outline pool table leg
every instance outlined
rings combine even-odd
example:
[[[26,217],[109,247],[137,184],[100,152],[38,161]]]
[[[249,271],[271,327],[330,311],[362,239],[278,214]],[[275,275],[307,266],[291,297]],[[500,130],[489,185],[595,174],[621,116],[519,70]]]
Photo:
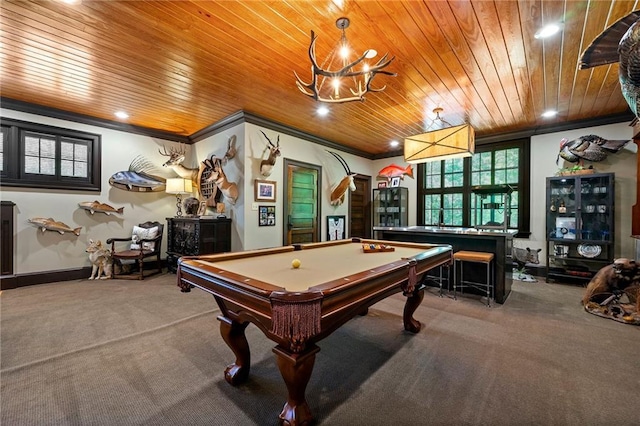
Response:
[[[248,342],[245,335],[245,330],[249,323],[238,323],[224,316],[219,316],[218,319],[220,322],[220,331],[223,339],[236,356],[236,360],[234,364],[230,364],[225,370],[225,378],[228,383],[235,386],[245,381],[248,377],[250,369],[250,351]]]
[[[288,390],[288,399],[284,406],[282,411],[279,416],[279,425],[296,426],[309,425],[312,421],[312,417],[311,412],[305,397],[305,393],[314,365],[316,353],[321,349],[313,344],[309,349],[302,353],[291,353],[278,346],[272,349],[276,356],[277,364]]]
[[[421,328],[421,323],[417,320],[413,318],[413,314],[421,303],[424,297],[424,290],[422,287],[421,289],[414,291],[411,295],[407,296],[407,300],[405,304],[403,315],[404,329],[410,332],[414,333],[418,333]]]

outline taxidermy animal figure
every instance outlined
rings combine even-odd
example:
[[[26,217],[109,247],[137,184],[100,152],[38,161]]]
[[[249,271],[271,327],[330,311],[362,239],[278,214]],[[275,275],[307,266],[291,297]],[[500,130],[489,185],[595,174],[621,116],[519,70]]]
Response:
[[[264,135],[268,142],[269,155],[267,159],[261,161],[260,166],[260,172],[262,176],[268,177],[271,173],[274,166],[276,162],[277,157],[281,156],[279,145],[279,134],[275,146],[263,131],[260,132]]]
[[[236,201],[239,195],[238,189],[236,183],[232,182],[229,182],[222,168],[221,160],[216,158],[212,158],[213,169],[208,179],[207,177],[207,182],[214,182],[218,189],[231,204],[235,204]]]
[[[113,213],[123,214],[124,207],[119,208],[117,209],[107,204],[101,203],[97,200],[92,202],[82,202],[78,203],[79,207],[83,209],[88,210],[92,215],[96,212],[103,213],[107,215],[111,215]]]
[[[225,164],[231,159],[235,157],[237,150],[235,146],[236,138],[235,134],[229,138],[228,143],[227,151],[225,153],[221,161]]]
[[[75,228],[71,228],[63,222],[55,221],[54,219],[50,218],[35,217],[27,220],[29,222],[39,227],[43,233],[48,230],[49,231],[54,231],[63,234],[66,232],[71,232],[79,237],[82,227]]]
[[[197,180],[199,169],[197,168],[188,168],[182,165],[185,159],[186,149],[182,148],[177,149],[170,146],[170,150],[167,154],[166,147],[163,146],[164,153],[159,150],[159,153],[164,156],[168,156],[169,158],[163,165],[163,167],[169,167],[182,178],[191,180],[194,186],[197,186]]]
[[[609,153],[616,153],[630,141],[626,140],[608,140],[595,135],[586,135],[570,141],[565,138],[561,140],[559,152],[556,161],[557,165],[560,157],[569,162],[582,164],[584,160],[595,162],[603,161],[607,157]]]
[[[382,178],[388,181],[395,177],[399,177],[403,180],[405,175],[410,176],[408,177],[413,178],[413,170],[412,165],[409,164],[406,169],[394,164],[390,165],[385,167],[378,172],[378,178]]]
[[[94,241],[90,239],[86,252],[89,253],[89,257],[92,267],[92,272],[89,280],[98,279],[107,279],[112,277],[112,260],[111,251],[103,245],[100,240],[94,242]]]
[[[518,248],[514,247],[512,252],[513,260],[517,263],[519,271],[524,271],[526,263],[539,264],[539,258],[538,254],[542,249],[535,250],[531,250],[528,246],[526,249]]]
[[[640,111],[639,105],[640,97],[640,46],[637,42],[640,42],[640,11],[635,11],[617,21],[597,37],[585,51],[580,60],[579,69],[585,69],[597,66],[619,62],[619,79],[622,93],[632,112],[637,116]]]
[[[154,164],[142,157],[138,155],[132,162],[127,171],[120,171],[113,174],[109,180],[109,184],[116,188],[128,191],[141,192],[155,192],[164,191],[166,186],[166,179],[147,173],[155,168]]]
[[[354,181],[354,177],[356,174],[351,172],[345,160],[339,155],[330,151],[326,151],[331,154],[340,162],[343,167],[345,171],[346,175],[338,184],[332,191],[330,197],[330,204],[334,206],[341,205],[344,201],[347,190],[355,191],[356,187]]]

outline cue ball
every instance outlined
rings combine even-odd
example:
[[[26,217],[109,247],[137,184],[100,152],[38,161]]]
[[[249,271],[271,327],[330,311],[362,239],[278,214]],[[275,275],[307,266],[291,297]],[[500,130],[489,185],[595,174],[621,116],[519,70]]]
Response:
[[[298,268],[300,267],[301,263],[302,262],[298,259],[294,259],[291,264],[293,268],[297,269]]]

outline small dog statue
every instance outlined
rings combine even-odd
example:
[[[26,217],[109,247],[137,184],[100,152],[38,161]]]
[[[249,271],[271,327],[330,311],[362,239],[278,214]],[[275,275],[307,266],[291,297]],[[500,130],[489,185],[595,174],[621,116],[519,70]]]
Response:
[[[89,259],[92,265],[92,272],[89,280],[98,279],[107,279],[112,278],[112,260],[111,251],[103,245],[100,240],[94,242],[94,241],[90,239],[86,252],[89,253]],[[100,276],[104,273],[104,276]]]

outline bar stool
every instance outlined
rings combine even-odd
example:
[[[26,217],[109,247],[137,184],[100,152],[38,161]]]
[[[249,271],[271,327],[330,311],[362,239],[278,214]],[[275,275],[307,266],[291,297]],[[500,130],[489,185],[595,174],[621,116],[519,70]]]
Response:
[[[492,253],[469,251],[459,251],[453,254],[454,263],[453,267],[454,271],[453,285],[454,289],[454,299],[456,299],[456,293],[457,287],[460,287],[461,291],[466,287],[471,287],[482,291],[486,291],[487,302],[487,306],[490,306],[493,290],[493,284],[491,279],[493,270],[493,264],[494,254]],[[481,263],[486,265],[486,281],[483,282],[464,280],[464,262]],[[458,262],[460,262],[460,281],[459,286],[457,278]]]
[[[447,287],[447,292],[451,291],[450,290],[450,276],[451,272],[450,269],[449,264],[445,265],[441,265],[437,268],[438,270],[438,275],[434,275],[435,270],[433,269],[427,272],[426,278],[427,278],[433,282],[438,283],[439,289],[439,296],[443,298],[443,283],[447,282],[446,283]],[[444,277],[443,270],[446,267],[446,278]]]

